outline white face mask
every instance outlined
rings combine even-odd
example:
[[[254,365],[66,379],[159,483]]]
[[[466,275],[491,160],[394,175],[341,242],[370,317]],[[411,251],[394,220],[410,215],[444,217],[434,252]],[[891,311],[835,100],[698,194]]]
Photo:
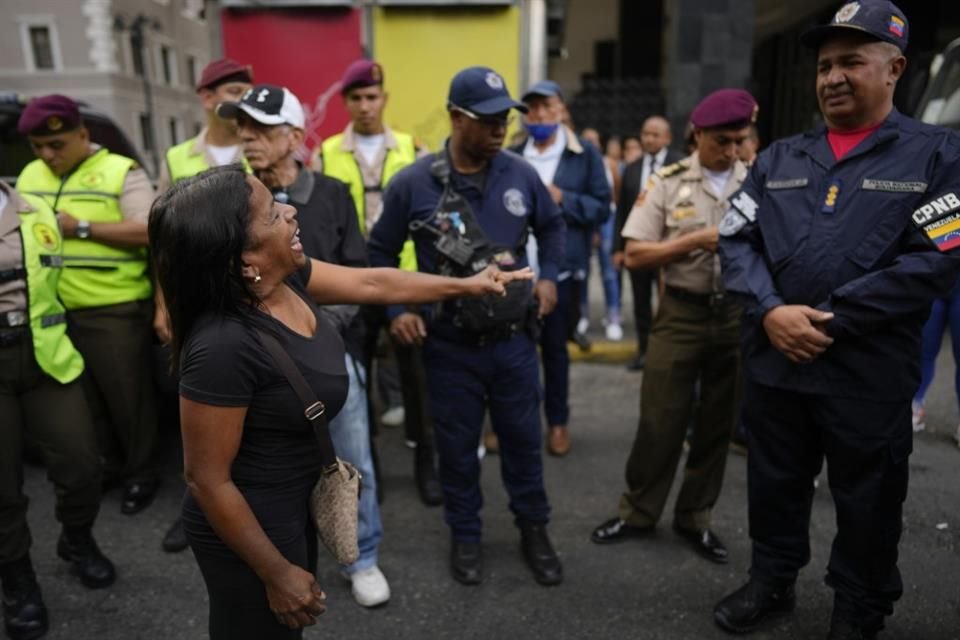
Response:
[[[2,218],[7,205],[9,199],[6,193],[3,189],[0,189],[0,218]]]

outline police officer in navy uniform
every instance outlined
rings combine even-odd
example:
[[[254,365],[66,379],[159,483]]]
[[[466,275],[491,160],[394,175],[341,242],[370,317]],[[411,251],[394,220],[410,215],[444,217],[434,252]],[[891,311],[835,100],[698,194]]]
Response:
[[[807,32],[802,41],[817,50],[817,96],[825,124],[809,132],[777,142],[761,154],[719,228],[726,290],[740,295],[746,305],[744,352],[746,375],[744,419],[749,429],[749,505],[752,558],[749,582],[716,605],[715,622],[730,632],[747,632],[794,608],[793,583],[810,556],[808,532],[815,479],[825,458],[838,524],[825,579],[835,592],[829,639],[875,638],[903,590],[896,562],[908,481],[908,459],[912,448],[911,399],[919,383],[920,333],[932,300],[949,292],[960,271],[960,137],[944,129],[927,126],[901,115],[893,108],[893,92],[905,69],[908,25],[905,15],[889,1],[845,3],[830,23]]]
[[[423,158],[396,174],[385,192],[383,212],[367,241],[371,266],[396,266],[406,237],[413,234],[419,270],[464,276],[492,260],[506,270],[527,266],[524,248],[531,228],[539,244],[540,278],[531,292],[529,284],[510,288],[505,298],[481,300],[478,306],[460,300],[434,307],[411,310],[400,307],[388,308],[391,334],[404,344],[423,344],[423,359],[428,381],[446,520],[452,532],[451,569],[455,580],[468,585],[482,581],[480,465],[476,454],[484,416],[488,409],[500,444],[502,475],[521,536],[523,554],[538,583],[550,585],[562,582],[562,567],[545,530],[550,510],[543,481],[538,358],[531,326],[556,305],[556,279],[564,257],[565,229],[563,218],[536,172],[519,156],[502,150],[512,108],[525,112],[525,106],[511,98],[502,77],[492,69],[474,66],[457,73],[451,84],[447,103],[452,132],[442,151]]]

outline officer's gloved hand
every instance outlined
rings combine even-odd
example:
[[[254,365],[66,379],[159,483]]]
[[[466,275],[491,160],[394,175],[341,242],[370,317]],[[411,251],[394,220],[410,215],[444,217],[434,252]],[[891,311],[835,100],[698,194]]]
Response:
[[[390,335],[401,344],[408,346],[412,345],[421,346],[427,335],[426,326],[421,316],[415,313],[407,312],[399,315],[391,321],[389,328]]]

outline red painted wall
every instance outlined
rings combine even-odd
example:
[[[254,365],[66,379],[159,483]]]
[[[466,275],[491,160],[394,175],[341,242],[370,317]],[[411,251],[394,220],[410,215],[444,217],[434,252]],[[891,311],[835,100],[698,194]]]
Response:
[[[225,55],[241,62],[253,65],[255,82],[285,86],[297,95],[303,105],[306,116],[306,146],[312,150],[322,139],[338,132],[346,126],[348,119],[339,95],[339,78],[349,63],[362,56],[361,37],[361,11],[348,8],[305,8],[300,9],[240,10],[222,10],[221,17]]]

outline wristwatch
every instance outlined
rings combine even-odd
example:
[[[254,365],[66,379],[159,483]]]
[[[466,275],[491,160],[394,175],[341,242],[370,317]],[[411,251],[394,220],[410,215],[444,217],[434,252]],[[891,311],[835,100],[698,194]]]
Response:
[[[88,239],[91,235],[91,225],[89,221],[85,220],[78,221],[75,233],[76,238],[81,239]]]

